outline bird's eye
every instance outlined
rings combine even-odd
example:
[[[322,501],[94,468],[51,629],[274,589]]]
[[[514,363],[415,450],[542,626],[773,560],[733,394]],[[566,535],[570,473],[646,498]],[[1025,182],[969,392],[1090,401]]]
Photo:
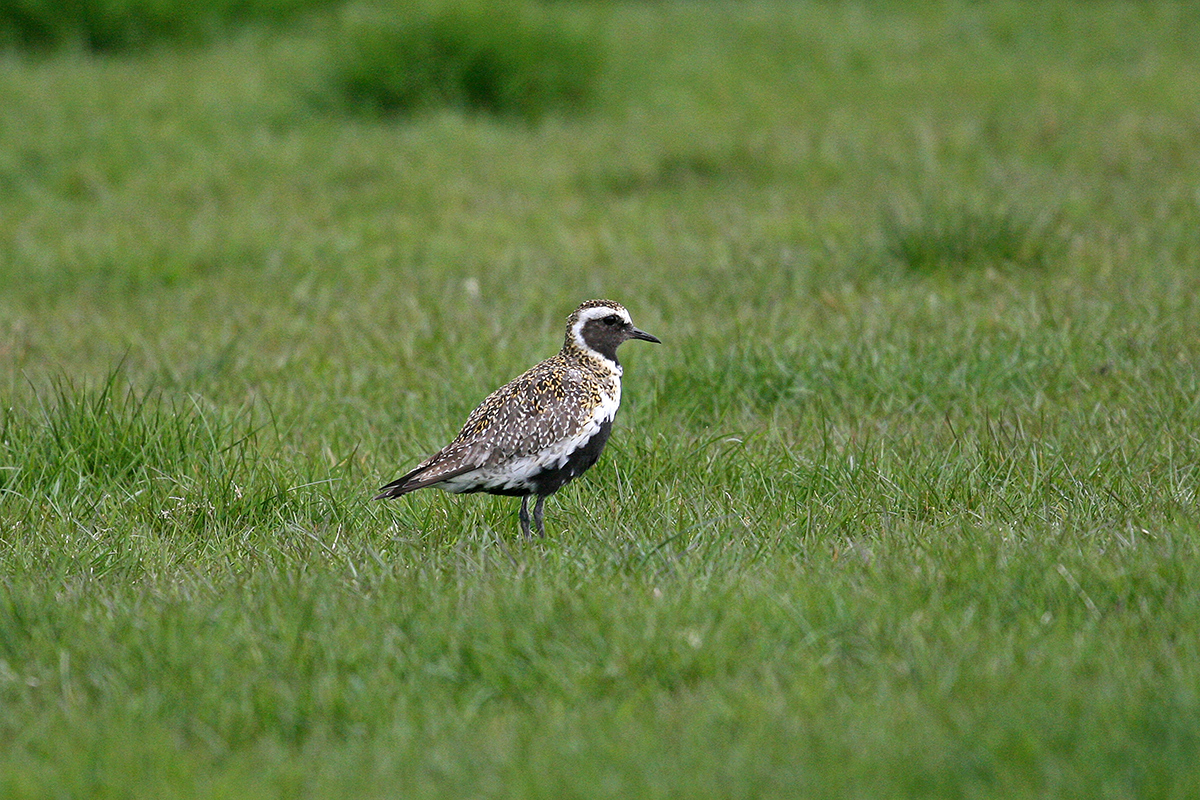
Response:
[[[622,322],[621,318],[617,315],[609,315],[602,320],[606,325],[613,326],[621,324]]]

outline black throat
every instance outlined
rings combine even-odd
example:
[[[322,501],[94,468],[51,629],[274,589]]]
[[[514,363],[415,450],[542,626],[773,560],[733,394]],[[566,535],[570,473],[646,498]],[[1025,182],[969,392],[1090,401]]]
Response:
[[[600,320],[590,320],[582,327],[581,336],[585,344],[592,350],[619,366],[617,355],[617,348],[627,337],[624,330],[618,326],[610,326],[605,324]]]

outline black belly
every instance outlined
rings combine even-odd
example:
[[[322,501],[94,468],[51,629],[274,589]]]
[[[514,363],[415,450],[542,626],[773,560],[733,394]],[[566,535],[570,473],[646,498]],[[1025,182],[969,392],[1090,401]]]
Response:
[[[545,470],[531,477],[526,487],[516,487],[508,489],[493,489],[489,488],[470,491],[483,491],[490,494],[510,496],[523,496],[534,494],[543,496],[552,494],[568,482],[579,476],[597,462],[611,433],[612,420],[601,423],[599,430],[579,448],[571,453],[564,464],[558,468]]]

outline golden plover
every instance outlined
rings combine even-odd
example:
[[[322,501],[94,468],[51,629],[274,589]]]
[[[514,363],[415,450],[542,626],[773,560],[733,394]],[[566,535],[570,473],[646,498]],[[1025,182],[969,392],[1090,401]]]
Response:
[[[382,487],[375,499],[393,498],[431,485],[456,493],[486,492],[491,494],[523,497],[519,517],[523,535],[531,537],[528,499],[536,497],[532,518],[539,536],[544,536],[543,509],[545,498],[595,464],[608,440],[621,397],[622,370],[615,351],[630,338],[660,343],[659,339],[633,326],[628,310],[610,300],[593,300],[583,303],[568,317],[565,342],[561,351],[490,394],[468,418],[457,438],[406,474]]]

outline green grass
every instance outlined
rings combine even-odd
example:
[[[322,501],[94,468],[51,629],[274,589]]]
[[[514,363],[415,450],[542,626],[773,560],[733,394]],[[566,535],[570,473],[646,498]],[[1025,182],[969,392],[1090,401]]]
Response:
[[[602,59],[595,42],[580,31],[572,31],[562,13],[532,2],[452,2],[386,4],[351,8],[342,18],[325,102],[331,107],[372,114],[399,115],[449,107],[535,121],[551,111],[579,111],[588,104]]]
[[[333,115],[319,105],[337,28],[333,14],[294,30],[261,30],[199,47],[101,59],[78,52],[0,56],[0,797],[1193,797],[1200,782],[1200,432],[1200,141],[1195,132],[1200,16],[1187,3],[779,3],[555,4],[607,54],[590,114],[515,125],[449,110],[393,121]],[[486,392],[560,346],[564,316],[583,298],[618,298],[663,346],[624,348],[625,398],[609,448],[595,469],[547,502],[547,539],[522,542],[513,499],[420,492],[391,503],[370,502],[372,491],[445,441]]]
[[[1058,261],[1063,255],[1062,243],[1055,236],[1048,222],[1037,222],[1007,208],[977,208],[948,206],[935,202],[916,212],[893,212],[885,224],[884,262],[891,262],[913,271],[922,272],[944,270],[956,271],[974,267],[1043,269]]]
[[[124,53],[166,43],[201,43],[250,23],[282,23],[296,20],[304,11],[333,5],[329,0],[206,0],[199,2],[184,0],[0,0],[0,44],[38,50],[48,50],[75,47],[98,53]]]

